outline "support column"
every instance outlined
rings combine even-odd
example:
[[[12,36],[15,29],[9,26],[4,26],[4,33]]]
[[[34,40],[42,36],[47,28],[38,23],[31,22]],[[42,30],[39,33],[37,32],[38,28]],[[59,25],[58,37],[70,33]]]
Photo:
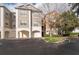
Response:
[[[4,10],[5,9],[1,8],[1,39],[4,39]]]
[[[1,30],[1,39],[4,39],[4,32],[5,31]]]
[[[18,9],[16,9],[16,38],[18,38]]]
[[[18,38],[18,31],[16,29],[16,38]]]
[[[19,32],[20,39],[21,38],[23,38],[23,36],[22,32]]]
[[[32,38],[32,12],[33,11],[29,10],[29,38]]]

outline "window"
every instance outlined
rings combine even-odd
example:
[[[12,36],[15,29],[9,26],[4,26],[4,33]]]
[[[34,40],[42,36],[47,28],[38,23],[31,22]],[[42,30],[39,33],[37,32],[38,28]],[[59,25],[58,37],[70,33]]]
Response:
[[[5,15],[8,15],[8,13],[5,13]]]
[[[34,24],[34,26],[38,26],[38,24]]]
[[[33,25],[34,26],[39,26],[38,22],[34,22]]]
[[[27,25],[27,24],[26,20],[22,20],[21,22],[20,20],[20,25]]]
[[[24,10],[20,10],[19,14],[22,15],[27,15],[27,12]]]
[[[27,25],[27,23],[22,23],[22,22],[19,24],[23,25]]]
[[[5,23],[5,25],[8,25],[8,23]]]
[[[11,18],[12,17],[10,13],[6,12],[5,13],[5,18]]]

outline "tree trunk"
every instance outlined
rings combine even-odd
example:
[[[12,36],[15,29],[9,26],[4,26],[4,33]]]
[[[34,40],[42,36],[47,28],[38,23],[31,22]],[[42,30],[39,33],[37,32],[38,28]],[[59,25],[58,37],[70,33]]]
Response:
[[[50,29],[50,33],[49,34],[51,38],[52,35],[52,29]]]

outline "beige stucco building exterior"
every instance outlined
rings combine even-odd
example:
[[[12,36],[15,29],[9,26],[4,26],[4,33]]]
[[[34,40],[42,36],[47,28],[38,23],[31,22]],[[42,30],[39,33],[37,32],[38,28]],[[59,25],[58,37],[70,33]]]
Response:
[[[12,29],[12,22],[15,18],[15,17],[10,10],[9,10],[4,6],[0,6],[0,37],[1,39],[8,38],[13,38],[14,36],[15,35],[11,32],[15,30]],[[11,35],[12,35],[12,36],[11,37]]]
[[[42,20],[41,15],[41,11],[33,6],[29,4],[23,4],[25,5],[17,6],[16,9],[16,38],[33,38],[42,37],[42,22],[41,24]]]
[[[0,6],[0,37],[1,39],[8,38],[35,38],[42,37],[42,17],[41,16],[42,12],[40,10],[29,4],[25,4],[17,6],[16,5],[15,12],[14,13],[9,10],[5,7],[4,6]]]

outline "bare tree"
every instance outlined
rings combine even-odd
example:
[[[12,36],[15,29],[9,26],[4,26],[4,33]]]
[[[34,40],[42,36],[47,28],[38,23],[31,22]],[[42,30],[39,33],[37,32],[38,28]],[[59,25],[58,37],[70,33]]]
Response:
[[[55,28],[55,17],[56,19],[55,15],[56,16],[54,12],[54,9],[56,10],[57,6],[57,4],[47,3],[43,4],[42,4],[40,9],[43,11],[43,17],[44,15],[43,20],[43,26],[46,30],[48,26],[49,30],[50,28],[49,33],[49,35],[52,36],[52,28]],[[54,6],[56,8],[53,8],[51,7]],[[56,12],[57,11],[55,11],[55,12]],[[45,32],[46,32],[46,31],[45,30]]]
[[[51,12],[45,15],[44,22],[46,23],[43,23],[47,25],[45,26],[49,26],[47,28],[51,29],[49,31],[49,35],[52,36],[52,29],[56,30],[55,29],[57,28],[56,24],[57,26],[57,22],[59,15],[60,14],[55,11]]]

